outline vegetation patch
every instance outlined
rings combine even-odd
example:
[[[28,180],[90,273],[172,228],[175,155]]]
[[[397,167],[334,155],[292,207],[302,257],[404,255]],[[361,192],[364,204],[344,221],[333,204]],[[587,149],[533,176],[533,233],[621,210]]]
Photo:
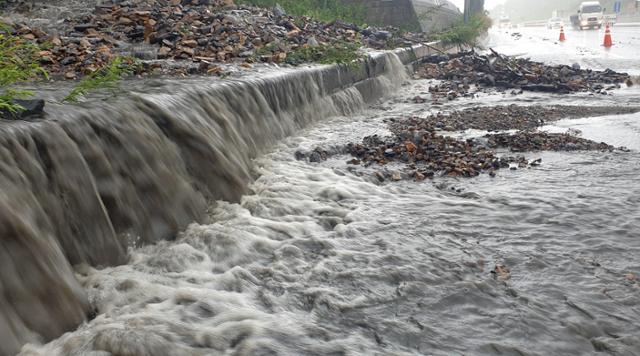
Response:
[[[14,114],[23,111],[24,107],[14,102],[14,99],[24,99],[34,94],[30,91],[12,88],[16,84],[23,83],[41,77],[47,78],[47,72],[39,65],[37,53],[41,50],[38,46],[28,42],[19,37],[13,35],[10,27],[0,23],[0,112],[8,112]]]
[[[79,98],[93,91],[106,89],[115,93],[117,87],[116,83],[126,76],[131,75],[136,72],[140,64],[133,58],[120,56],[115,58],[108,64],[82,79],[74,88],[63,100],[63,102],[77,102]]]
[[[457,45],[461,47],[464,46],[477,47],[479,38],[488,31],[492,24],[491,19],[487,16],[483,14],[478,14],[470,18],[468,22],[461,21],[451,28],[445,31],[435,35],[435,39],[439,40],[445,43]]]
[[[337,42],[329,44],[322,44],[315,46],[306,45],[298,48],[287,54],[285,61],[287,64],[298,65],[303,63],[312,62],[324,64],[345,64],[349,65],[354,64],[356,60],[362,58],[362,55],[359,51],[360,46],[358,43],[342,42]]]
[[[361,25],[365,23],[365,8],[361,6],[349,5],[345,4],[340,0],[237,0],[236,3],[241,4],[250,5],[267,8],[274,8],[278,3],[289,15],[300,16],[308,16],[324,22],[332,22],[338,20],[355,24]]]

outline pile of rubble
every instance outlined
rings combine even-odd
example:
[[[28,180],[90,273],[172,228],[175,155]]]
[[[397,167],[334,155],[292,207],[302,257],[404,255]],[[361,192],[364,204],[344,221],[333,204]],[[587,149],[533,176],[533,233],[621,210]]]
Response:
[[[436,134],[435,131],[408,130],[399,133],[394,136],[383,139],[377,136],[365,137],[362,143],[348,144],[347,149],[349,153],[355,157],[349,164],[361,164],[368,166],[373,164],[384,165],[393,162],[400,162],[406,165],[406,177],[417,180],[443,175],[453,177],[474,177],[485,171],[492,172],[501,168],[508,168],[511,163],[518,162],[524,165],[528,163],[523,159],[510,157],[498,158],[494,151],[479,144],[474,140],[461,140]]]
[[[426,61],[417,71],[417,78],[446,80],[453,83],[455,87],[467,87],[472,84],[484,87],[494,87],[530,91],[559,93],[582,92],[586,91],[600,93],[617,88],[623,83],[631,84],[630,76],[625,73],[618,73],[608,69],[604,71],[582,70],[578,64],[571,66],[562,65],[556,66],[551,66],[521,58],[507,57],[492,51],[487,55],[483,55],[473,52],[464,53],[449,57],[440,55]]]
[[[593,150],[600,151],[614,150],[613,146],[584,139],[568,133],[524,132],[492,134],[479,139],[467,139],[463,140],[437,134],[434,128],[425,130],[422,128],[405,126],[400,131],[396,126],[393,137],[381,138],[377,136],[365,137],[362,143],[349,143],[345,150],[355,158],[347,163],[358,165],[370,166],[374,164],[382,166],[392,163],[404,164],[403,172],[386,177],[395,180],[407,179],[420,180],[437,176],[460,177],[475,177],[484,172],[494,177],[498,169],[519,169],[541,165],[541,159],[529,160],[523,156],[499,155],[494,148],[508,148],[513,152],[524,152],[548,150],[559,151]],[[327,158],[327,152],[324,152],[323,160]]]
[[[579,150],[604,151],[611,151],[616,148],[603,142],[598,143],[593,141],[578,137],[568,133],[527,132],[522,131],[514,134],[505,133],[491,134],[486,136],[489,146],[495,148],[508,148],[513,152],[540,151],[575,151]]]
[[[150,71],[163,67],[167,61],[185,63],[189,73],[208,73],[220,71],[214,63],[239,62],[283,62],[291,52],[302,47],[339,43],[356,43],[375,48],[385,48],[389,46],[407,46],[421,39],[420,35],[396,35],[393,29],[360,28],[354,25],[339,22],[325,23],[306,17],[290,17],[277,7],[273,11],[260,8],[234,5],[232,0],[129,0],[114,4],[98,5],[90,14],[64,20],[59,31],[46,32],[24,24],[13,24],[16,34],[25,40],[35,42],[46,48],[38,53],[41,62],[49,72],[71,79],[93,72],[118,55],[130,55],[147,61],[143,71]]]
[[[470,129],[490,131],[513,130],[531,130],[550,122],[566,118],[581,118],[597,116],[627,114],[640,112],[640,107],[580,106],[562,106],[558,105],[548,106],[533,105],[529,106],[511,105],[507,106],[477,107],[446,113],[441,112],[424,118],[389,119],[389,125],[396,127],[408,126],[423,129],[432,127],[444,131],[462,131]]]
[[[373,171],[380,181],[409,179],[418,181],[438,176],[459,177],[474,177],[484,173],[494,176],[497,170],[504,169],[516,170],[541,165],[541,159],[530,160],[520,155],[513,156],[497,149],[508,149],[513,152],[556,151],[609,151],[617,149],[605,143],[600,143],[579,137],[580,132],[552,133],[537,131],[542,122],[541,118],[547,121],[568,117],[580,117],[638,112],[639,108],[584,107],[566,106],[499,106],[474,108],[445,115],[441,113],[425,118],[414,117],[388,119],[387,124],[392,135],[381,137],[376,135],[365,137],[360,143],[350,143],[342,147],[316,148],[308,152],[296,151],[296,159],[321,162],[335,155],[348,154],[354,157],[347,163],[369,167],[379,167]],[[481,137],[462,139],[441,134],[440,131],[459,131],[471,128],[482,130],[519,130],[515,132],[504,132],[485,135]]]

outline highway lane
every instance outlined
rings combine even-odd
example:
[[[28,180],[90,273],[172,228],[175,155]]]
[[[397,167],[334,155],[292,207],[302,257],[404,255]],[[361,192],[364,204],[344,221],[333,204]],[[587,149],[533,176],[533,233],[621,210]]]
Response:
[[[485,44],[503,54],[525,56],[542,62],[558,64],[569,64],[578,63],[584,68],[589,68],[602,70],[608,68],[618,71],[624,71],[634,75],[640,75],[640,27],[612,27],[613,48],[607,48],[603,46],[605,30],[588,30],[582,31],[565,28],[566,42],[559,42],[560,29],[548,29],[544,27],[529,27],[505,30],[492,29]]]

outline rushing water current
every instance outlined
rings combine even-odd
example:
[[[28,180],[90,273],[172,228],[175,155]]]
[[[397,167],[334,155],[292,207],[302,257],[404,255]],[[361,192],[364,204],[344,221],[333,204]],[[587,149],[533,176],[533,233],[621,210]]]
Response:
[[[439,178],[419,183],[408,181],[381,184],[367,174],[354,174],[346,163],[348,156],[336,156],[318,164],[294,159],[296,150],[338,145],[376,133],[385,135],[384,118],[411,115],[425,115],[436,110],[509,103],[631,104],[640,98],[638,89],[622,89],[611,97],[525,95],[516,97],[500,94],[460,100],[439,108],[410,103],[406,100],[426,91],[427,81],[412,81],[384,101],[355,115],[330,117],[280,141],[271,151],[254,159],[250,191],[237,203],[221,201],[211,205],[205,222],[191,224],[175,240],[131,249],[128,264],[100,269],[80,264],[75,272],[97,314],[94,319],[46,345],[25,345],[21,355],[159,356],[178,355],[640,355],[640,282],[632,277],[640,274],[640,114],[561,121],[546,129],[555,131],[579,128],[585,137],[629,148],[631,152],[526,153],[527,158],[543,158],[539,168],[499,172],[495,179],[485,175],[472,179]],[[510,279],[503,280],[490,273],[498,263],[510,269]]]

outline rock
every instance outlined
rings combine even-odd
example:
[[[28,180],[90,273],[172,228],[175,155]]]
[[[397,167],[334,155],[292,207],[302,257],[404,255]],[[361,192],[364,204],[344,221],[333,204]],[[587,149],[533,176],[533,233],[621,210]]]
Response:
[[[313,36],[312,36],[307,40],[307,44],[311,47],[315,47],[319,46],[319,44],[315,37]]]
[[[566,77],[574,74],[574,71],[568,67],[562,67],[560,70],[560,75]]]
[[[77,59],[74,57],[64,57],[60,62],[61,65],[66,66],[77,62]]]
[[[50,64],[54,63],[53,59],[49,56],[41,56],[39,59],[40,63],[44,65]]]
[[[196,40],[190,39],[189,40],[185,40],[181,41],[181,45],[191,48],[195,48],[198,46],[198,42]]]
[[[280,17],[282,17],[286,15],[286,13],[280,4],[276,3],[272,10],[274,15],[279,18]]]
[[[23,107],[24,110],[15,113],[5,110],[0,109],[0,116],[5,119],[15,120],[32,118],[38,116],[42,116],[44,112],[45,101],[42,99],[14,99],[13,102]]]
[[[576,63],[573,63],[572,65],[572,69],[576,71],[579,71],[581,68],[580,64]]]
[[[172,50],[171,48],[164,46],[158,50],[157,58],[162,59],[168,58]]]
[[[94,24],[90,24],[87,23],[83,24],[78,24],[74,26],[74,29],[79,32],[84,32],[88,30],[89,29],[94,29],[96,26]]]
[[[193,48],[187,47],[180,47],[179,50],[184,54],[189,55],[187,56],[192,57],[195,55],[195,51]],[[224,59],[220,60],[223,61]]]
[[[377,31],[373,33],[373,35],[374,37],[379,40],[387,40],[391,38],[392,36],[392,34],[388,31]]]
[[[58,47],[62,45],[62,42],[58,36],[53,36],[50,41],[53,45]]]
[[[84,48],[88,48],[91,47],[91,43],[85,38],[82,38],[80,41],[80,46]]]

